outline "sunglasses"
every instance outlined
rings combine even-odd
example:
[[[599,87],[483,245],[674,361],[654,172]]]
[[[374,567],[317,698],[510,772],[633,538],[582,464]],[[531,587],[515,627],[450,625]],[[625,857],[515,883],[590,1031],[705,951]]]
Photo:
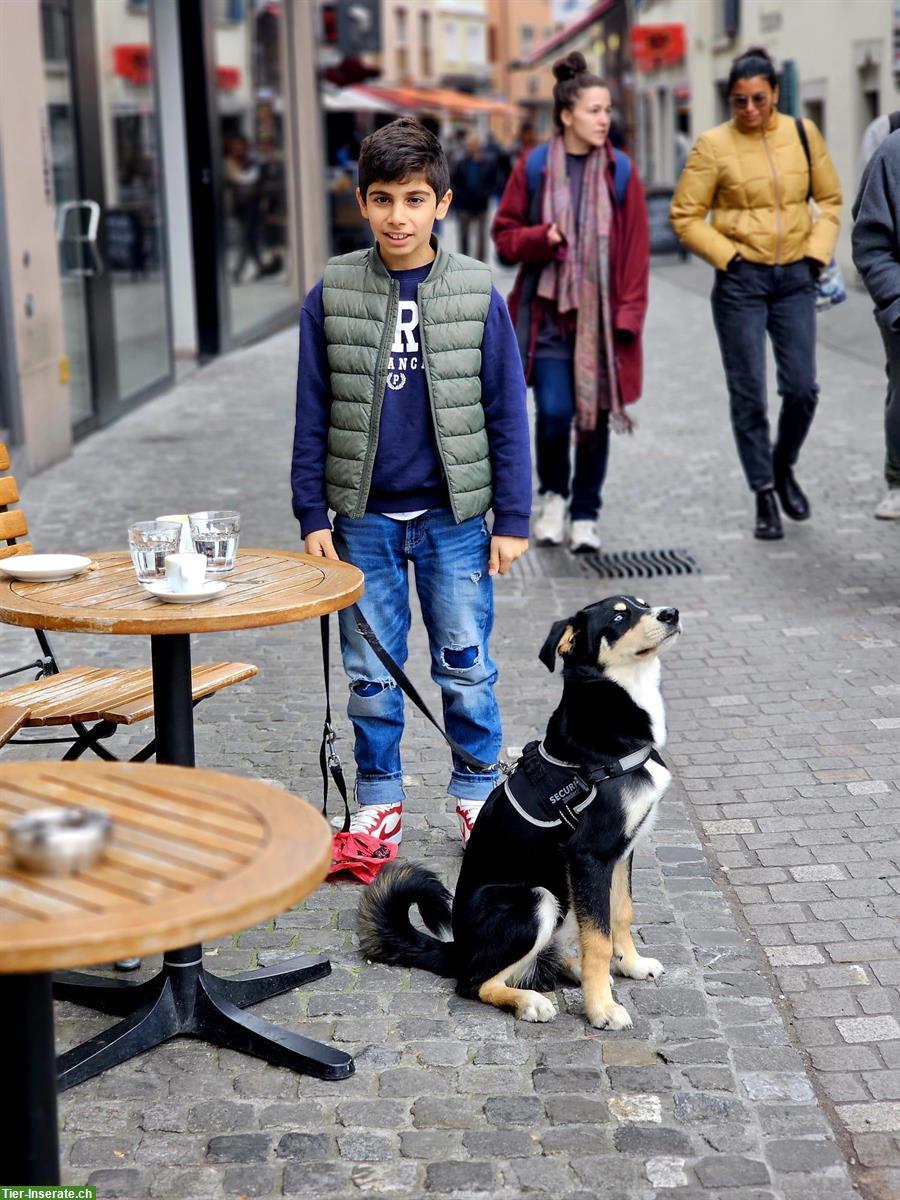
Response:
[[[770,101],[770,95],[763,93],[758,93],[751,96],[743,95],[732,95],[730,98],[734,107],[741,109],[747,108],[751,100],[755,109],[760,109],[766,106]]]

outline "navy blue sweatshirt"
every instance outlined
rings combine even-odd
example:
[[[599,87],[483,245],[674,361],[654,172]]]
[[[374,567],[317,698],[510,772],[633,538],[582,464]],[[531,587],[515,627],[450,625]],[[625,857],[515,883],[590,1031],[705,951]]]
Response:
[[[417,286],[429,276],[431,263],[419,268],[389,273],[400,282],[400,303],[380,418],[378,441],[366,511],[384,513],[402,513],[450,505],[438,450],[427,389],[418,324]],[[504,300],[493,288],[482,344],[482,399],[494,480],[494,535],[527,537],[531,502],[531,466],[524,380],[517,343]],[[293,510],[301,525],[302,537],[330,527],[325,490],[325,466],[331,399],[321,284],[319,280],[306,297],[300,315],[300,345],[292,471]]]

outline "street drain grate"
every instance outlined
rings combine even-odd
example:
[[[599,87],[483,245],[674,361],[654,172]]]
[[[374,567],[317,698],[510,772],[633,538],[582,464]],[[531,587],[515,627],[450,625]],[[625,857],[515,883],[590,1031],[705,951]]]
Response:
[[[683,549],[657,549],[634,551],[614,551],[598,554],[577,556],[583,563],[601,576],[611,578],[647,578],[701,574],[700,566],[690,553]]]

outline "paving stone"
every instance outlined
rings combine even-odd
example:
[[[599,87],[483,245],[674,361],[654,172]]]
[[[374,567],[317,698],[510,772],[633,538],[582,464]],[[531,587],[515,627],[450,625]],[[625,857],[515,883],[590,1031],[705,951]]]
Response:
[[[659,1155],[673,1155],[685,1157],[692,1155],[693,1149],[690,1137],[681,1130],[658,1126],[643,1126],[629,1123],[622,1125],[614,1131],[613,1139],[616,1149],[625,1154],[633,1154],[639,1157],[649,1157]]]
[[[837,1019],[836,1024],[844,1040],[851,1043],[866,1042],[880,1042],[890,1039],[900,1039],[900,1024],[895,1017],[887,1016],[881,1017]]]
[[[222,1177],[223,1191],[227,1197],[245,1196],[250,1200],[261,1197],[268,1197],[276,1192],[277,1185],[277,1174],[272,1170],[255,1165],[251,1167],[233,1167],[226,1170]]]
[[[839,1105],[838,1114],[848,1130],[852,1133],[885,1132],[900,1132],[900,1103],[879,1102],[875,1103],[853,1104]]]
[[[766,1143],[766,1154],[769,1162],[779,1172],[787,1173],[819,1171],[833,1166],[842,1161],[840,1152],[835,1143],[829,1140],[808,1138],[790,1138],[792,1139],[771,1140]]]
[[[667,1156],[648,1159],[645,1165],[646,1175],[651,1186],[661,1189],[681,1188],[686,1186],[689,1182],[685,1169],[685,1160],[680,1158]]]
[[[710,1189],[728,1189],[763,1184],[767,1184],[770,1180],[769,1170],[762,1161],[735,1155],[718,1155],[702,1158],[693,1164],[693,1169],[702,1185]]]
[[[291,1132],[284,1135],[277,1144],[276,1153],[279,1158],[300,1159],[307,1161],[315,1161],[333,1156],[335,1152],[335,1143],[333,1137],[324,1133]]]
[[[426,1170],[426,1190],[434,1192],[490,1192],[495,1190],[496,1182],[496,1169],[491,1162],[446,1161],[429,1164]]]
[[[267,1134],[234,1134],[218,1136],[210,1140],[206,1154],[210,1160],[224,1162],[262,1162],[268,1158],[271,1140]]]
[[[131,1167],[121,1169],[103,1169],[94,1171],[86,1178],[86,1183],[96,1189],[97,1195],[112,1200],[140,1200],[149,1195],[149,1180],[143,1177],[141,1172]]]

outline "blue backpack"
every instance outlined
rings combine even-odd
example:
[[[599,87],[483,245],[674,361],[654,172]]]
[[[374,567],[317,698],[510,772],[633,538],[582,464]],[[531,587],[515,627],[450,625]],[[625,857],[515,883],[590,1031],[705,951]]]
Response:
[[[544,143],[531,151],[526,161],[526,178],[529,202],[536,194],[547,163],[549,151],[549,143]],[[614,148],[614,190],[616,202],[619,207],[623,204],[632,169],[631,159],[621,151]]]

